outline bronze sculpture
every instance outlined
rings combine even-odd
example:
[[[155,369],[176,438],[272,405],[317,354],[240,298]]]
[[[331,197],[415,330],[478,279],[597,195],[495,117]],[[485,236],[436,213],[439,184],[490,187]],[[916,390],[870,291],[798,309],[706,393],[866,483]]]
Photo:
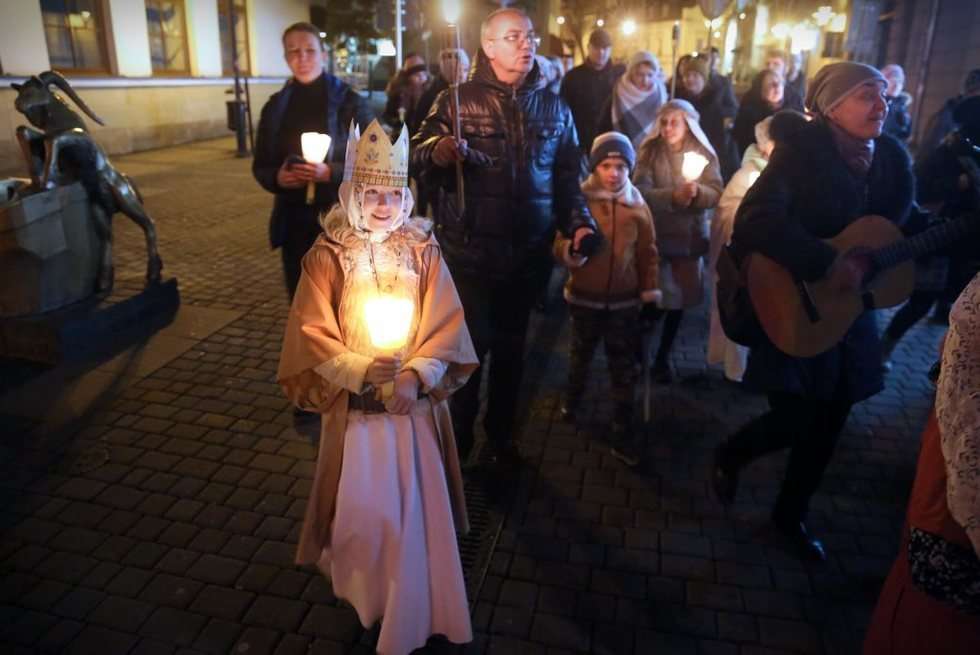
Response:
[[[96,291],[108,291],[112,287],[113,271],[111,218],[116,211],[121,211],[144,230],[147,250],[146,283],[154,284],[160,282],[162,262],[158,252],[155,224],[143,206],[142,199],[131,179],[116,169],[100,146],[92,139],[81,116],[73,110],[61,96],[49,89],[53,85],[63,92],[93,120],[103,126],[103,121],[86,105],[64,77],[55,71],[46,71],[29,79],[23,84],[10,84],[18,93],[14,106],[34,127],[18,126],[16,134],[31,176],[32,187],[38,192],[78,180],[84,185],[90,199],[98,233],[104,244]]]

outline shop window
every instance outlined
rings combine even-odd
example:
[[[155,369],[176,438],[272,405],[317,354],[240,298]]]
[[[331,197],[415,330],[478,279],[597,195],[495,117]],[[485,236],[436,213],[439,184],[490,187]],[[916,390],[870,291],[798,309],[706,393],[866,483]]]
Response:
[[[105,26],[103,9],[100,0],[40,0],[43,23],[51,67],[62,72],[79,73],[109,73],[107,52],[105,40]]]
[[[244,0],[217,0],[222,61],[222,70],[224,75],[229,76],[233,75],[232,34],[234,35],[240,73],[248,75],[250,68],[250,63],[247,25],[248,27],[246,8]]]
[[[145,0],[152,69],[155,74],[169,75],[189,74],[190,70],[189,63],[184,1],[180,0]]]

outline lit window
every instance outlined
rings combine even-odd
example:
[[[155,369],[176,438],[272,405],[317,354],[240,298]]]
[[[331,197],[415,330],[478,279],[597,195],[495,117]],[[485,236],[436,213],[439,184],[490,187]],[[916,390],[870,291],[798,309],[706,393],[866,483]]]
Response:
[[[152,69],[156,74],[189,74],[189,65],[184,4],[182,0],[145,0]]]
[[[40,0],[43,22],[51,67],[63,72],[82,73],[104,73],[109,72],[105,41],[105,27],[100,0]]]
[[[248,74],[250,69],[249,62],[249,48],[247,30],[247,14],[244,0],[217,0],[219,19],[219,24],[223,75],[230,76],[234,74],[233,66],[232,43],[230,35],[234,32],[239,69],[242,74]],[[231,27],[232,21],[231,10],[233,6],[233,13],[234,31]]]

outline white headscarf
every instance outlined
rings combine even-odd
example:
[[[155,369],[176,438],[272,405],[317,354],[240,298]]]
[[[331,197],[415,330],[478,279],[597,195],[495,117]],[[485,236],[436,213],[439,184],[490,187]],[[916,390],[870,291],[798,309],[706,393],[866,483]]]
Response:
[[[717,155],[714,149],[710,143],[699,123],[700,115],[691,103],[682,99],[673,99],[663,104],[658,111],[654,127],[647,139],[649,141],[659,137],[660,122],[659,118],[669,111],[681,111],[684,115],[689,133],[709,152],[717,159]]]
[[[340,184],[338,199],[340,205],[347,217],[348,223],[358,236],[377,242],[384,241],[390,233],[402,226],[411,217],[411,212],[414,207],[414,198],[409,187],[402,187],[402,199],[398,212],[391,220],[387,230],[374,232],[367,227],[362,210],[366,185],[352,183],[347,180]]]

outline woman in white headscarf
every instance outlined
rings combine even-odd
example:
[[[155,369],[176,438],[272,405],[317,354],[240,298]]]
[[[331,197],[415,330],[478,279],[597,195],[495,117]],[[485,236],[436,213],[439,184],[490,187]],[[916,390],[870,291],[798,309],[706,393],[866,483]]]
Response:
[[[612,94],[600,112],[596,134],[614,131],[627,135],[633,144],[634,148],[638,148],[654,129],[658,110],[667,99],[668,95],[663,80],[663,71],[657,58],[651,52],[641,51],[632,56],[626,72],[616,82]]]
[[[723,186],[719,165],[715,152],[699,124],[699,114],[688,101],[675,99],[661,106],[651,134],[640,147],[633,182],[646,201],[653,215],[660,254],[660,279],[663,296],[662,308],[667,310],[661,342],[654,365],[654,379],[668,383],[672,378],[669,363],[670,351],[680,325],[684,309],[696,306],[703,301],[704,271],[704,255],[708,254],[710,211],[717,205]],[[707,161],[702,170],[688,180],[684,174],[684,159],[696,155]]]

